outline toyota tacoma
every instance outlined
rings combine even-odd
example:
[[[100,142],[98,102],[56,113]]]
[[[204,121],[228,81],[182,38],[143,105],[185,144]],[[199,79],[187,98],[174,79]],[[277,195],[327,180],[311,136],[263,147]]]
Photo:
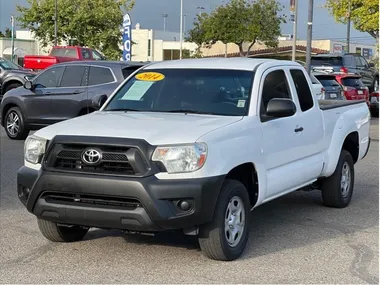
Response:
[[[28,211],[37,217],[39,229],[48,240],[55,242],[71,242],[81,240],[92,227],[150,234],[163,231],[180,230],[189,235],[197,235],[202,252],[211,259],[227,261],[237,259],[243,252],[247,242],[251,220],[250,211],[265,203],[299,189],[311,189],[321,191],[324,204],[330,207],[343,208],[349,205],[353,194],[355,176],[354,165],[366,156],[370,145],[369,130],[369,110],[365,101],[318,101],[313,94],[311,80],[303,67],[296,62],[268,59],[216,58],[169,61],[149,64],[132,73],[113,93],[99,111],[45,127],[27,138],[25,145],[25,164],[18,172],[17,184],[18,196]]]

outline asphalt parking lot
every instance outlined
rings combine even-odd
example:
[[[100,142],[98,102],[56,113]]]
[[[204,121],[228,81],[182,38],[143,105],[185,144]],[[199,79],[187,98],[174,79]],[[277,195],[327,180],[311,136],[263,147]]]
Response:
[[[16,193],[16,172],[23,162],[23,141],[10,141],[2,129],[0,135],[1,142],[0,203],[0,283],[273,283],[362,283],[379,284],[379,150],[378,119],[371,119],[371,129],[372,145],[365,160],[356,165],[355,189],[351,205],[344,209],[327,208],[322,205],[319,191],[307,192],[296,192],[262,206],[254,210],[249,241],[245,253],[239,260],[227,263],[210,260],[203,256],[195,239],[175,234],[167,234],[154,237],[126,235],[118,231],[92,230],[86,237],[84,241],[70,244],[56,244],[46,241],[39,232],[35,218],[27,212],[18,200]]]

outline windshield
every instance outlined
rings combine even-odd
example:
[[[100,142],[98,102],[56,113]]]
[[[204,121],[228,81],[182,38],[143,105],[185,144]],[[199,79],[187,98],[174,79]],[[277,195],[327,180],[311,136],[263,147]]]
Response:
[[[321,57],[316,56],[311,58],[311,65],[316,66],[323,66],[321,65],[327,66],[343,66],[343,61],[342,57],[337,57],[319,56]]]
[[[10,70],[21,69],[21,67],[15,64],[10,61],[3,58],[0,58],[0,65],[2,69],[6,70]]]
[[[126,110],[156,112],[170,112],[208,114],[231,116],[242,116],[247,115],[249,106],[250,96],[254,73],[252,71],[205,69],[168,69],[150,70],[142,70],[128,81],[115,95],[105,108],[104,111],[121,111]]]

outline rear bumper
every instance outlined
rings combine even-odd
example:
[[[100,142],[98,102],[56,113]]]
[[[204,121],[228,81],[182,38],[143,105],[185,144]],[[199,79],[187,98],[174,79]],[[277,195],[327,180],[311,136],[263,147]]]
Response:
[[[189,228],[206,223],[212,220],[215,206],[224,176],[185,180],[161,180],[153,176],[131,179],[131,178],[73,174],[50,172],[22,167],[17,173],[17,186],[19,199],[26,206],[27,210],[40,218],[60,223],[103,228],[123,229],[146,232]],[[179,210],[178,201],[186,201],[192,206],[188,211]],[[70,198],[61,199],[63,195]]]

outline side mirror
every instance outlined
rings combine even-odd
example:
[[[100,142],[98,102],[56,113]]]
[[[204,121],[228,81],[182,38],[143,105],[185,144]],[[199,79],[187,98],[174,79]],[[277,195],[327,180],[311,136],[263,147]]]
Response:
[[[369,62],[371,63],[368,63],[368,65],[370,68],[375,67],[375,64],[373,62]]]
[[[278,118],[282,117],[286,117],[293,116],[296,112],[296,107],[293,101],[289,99],[279,98],[274,98],[269,101],[267,106],[266,115],[269,116]]]
[[[24,84],[24,88],[28,90],[32,90],[33,89],[33,85],[31,81],[27,80]]]

